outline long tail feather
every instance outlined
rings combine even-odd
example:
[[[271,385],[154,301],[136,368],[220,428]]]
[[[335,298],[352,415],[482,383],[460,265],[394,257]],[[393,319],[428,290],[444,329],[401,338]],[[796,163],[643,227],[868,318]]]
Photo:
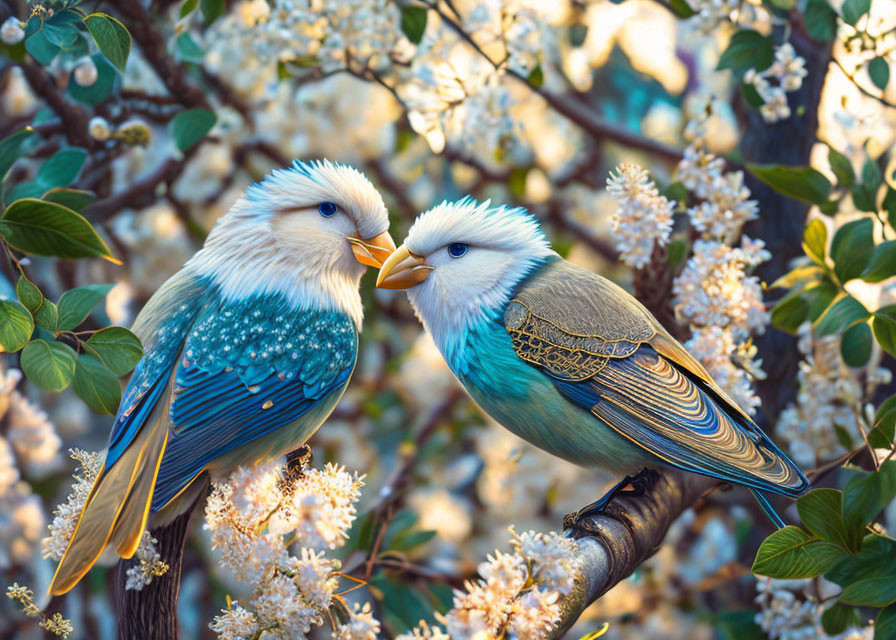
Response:
[[[129,557],[135,552],[149,515],[149,508],[161,458],[167,442],[168,432],[168,394],[166,393],[151,417],[138,436],[112,467],[101,471],[87,500],[68,546],[58,566],[49,590],[51,595],[59,595],[67,592],[90,570],[110,542],[116,546],[120,556]]]
[[[765,496],[755,489],[750,489],[751,492],[759,505],[767,516],[777,528],[782,529],[787,525],[785,523],[774,509]]]

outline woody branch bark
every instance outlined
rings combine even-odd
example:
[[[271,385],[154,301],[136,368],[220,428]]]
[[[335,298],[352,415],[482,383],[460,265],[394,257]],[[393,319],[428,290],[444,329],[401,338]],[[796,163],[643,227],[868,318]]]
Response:
[[[614,499],[605,512],[584,520],[581,530],[570,532],[579,537],[579,554],[583,561],[572,590],[561,602],[561,621],[550,637],[559,638],[576,622],[586,608],[631,573],[658,550],[671,524],[687,509],[695,504],[718,484],[716,480],[694,474],[679,473],[669,470],[659,475],[645,494],[637,497],[620,496]]]

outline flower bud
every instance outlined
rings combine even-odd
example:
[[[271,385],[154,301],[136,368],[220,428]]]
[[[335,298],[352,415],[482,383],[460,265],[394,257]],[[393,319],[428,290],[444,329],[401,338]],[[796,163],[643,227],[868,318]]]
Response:
[[[74,70],[74,76],[75,80],[80,86],[85,87],[91,86],[97,81],[98,75],[97,69],[94,61],[90,58],[86,58],[78,64]]]

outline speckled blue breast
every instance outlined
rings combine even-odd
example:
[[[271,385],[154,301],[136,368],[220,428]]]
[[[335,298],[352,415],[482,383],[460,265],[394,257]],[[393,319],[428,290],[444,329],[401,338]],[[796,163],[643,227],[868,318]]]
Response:
[[[226,456],[239,464],[253,464],[258,456],[279,454],[300,444],[320,426],[346,388],[356,360],[358,339],[354,322],[343,312],[295,307],[282,295],[253,296],[242,300],[225,300],[213,286],[176,305],[146,342],[146,351],[125,392],[110,443],[107,465],[113,465],[150,414],[168,385],[173,385],[169,411],[170,423],[168,442],[160,467],[152,507],[154,511],[162,507],[202,471]],[[252,451],[245,460],[239,456],[239,451]]]

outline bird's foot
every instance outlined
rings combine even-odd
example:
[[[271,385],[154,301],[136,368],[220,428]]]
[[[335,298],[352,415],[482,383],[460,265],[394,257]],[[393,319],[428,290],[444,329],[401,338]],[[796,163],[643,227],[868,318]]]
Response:
[[[636,497],[644,495],[659,477],[658,472],[649,468],[645,468],[633,476],[627,476],[620,482],[615,485],[603,496],[598,500],[583,507],[574,513],[568,514],[564,517],[564,529],[578,529],[590,533],[594,533],[588,524],[588,518],[604,512],[615,497]]]
[[[307,445],[302,446],[288,453],[286,457],[287,474],[292,477],[302,474],[306,468],[310,467],[313,460],[313,453],[311,447]]]

